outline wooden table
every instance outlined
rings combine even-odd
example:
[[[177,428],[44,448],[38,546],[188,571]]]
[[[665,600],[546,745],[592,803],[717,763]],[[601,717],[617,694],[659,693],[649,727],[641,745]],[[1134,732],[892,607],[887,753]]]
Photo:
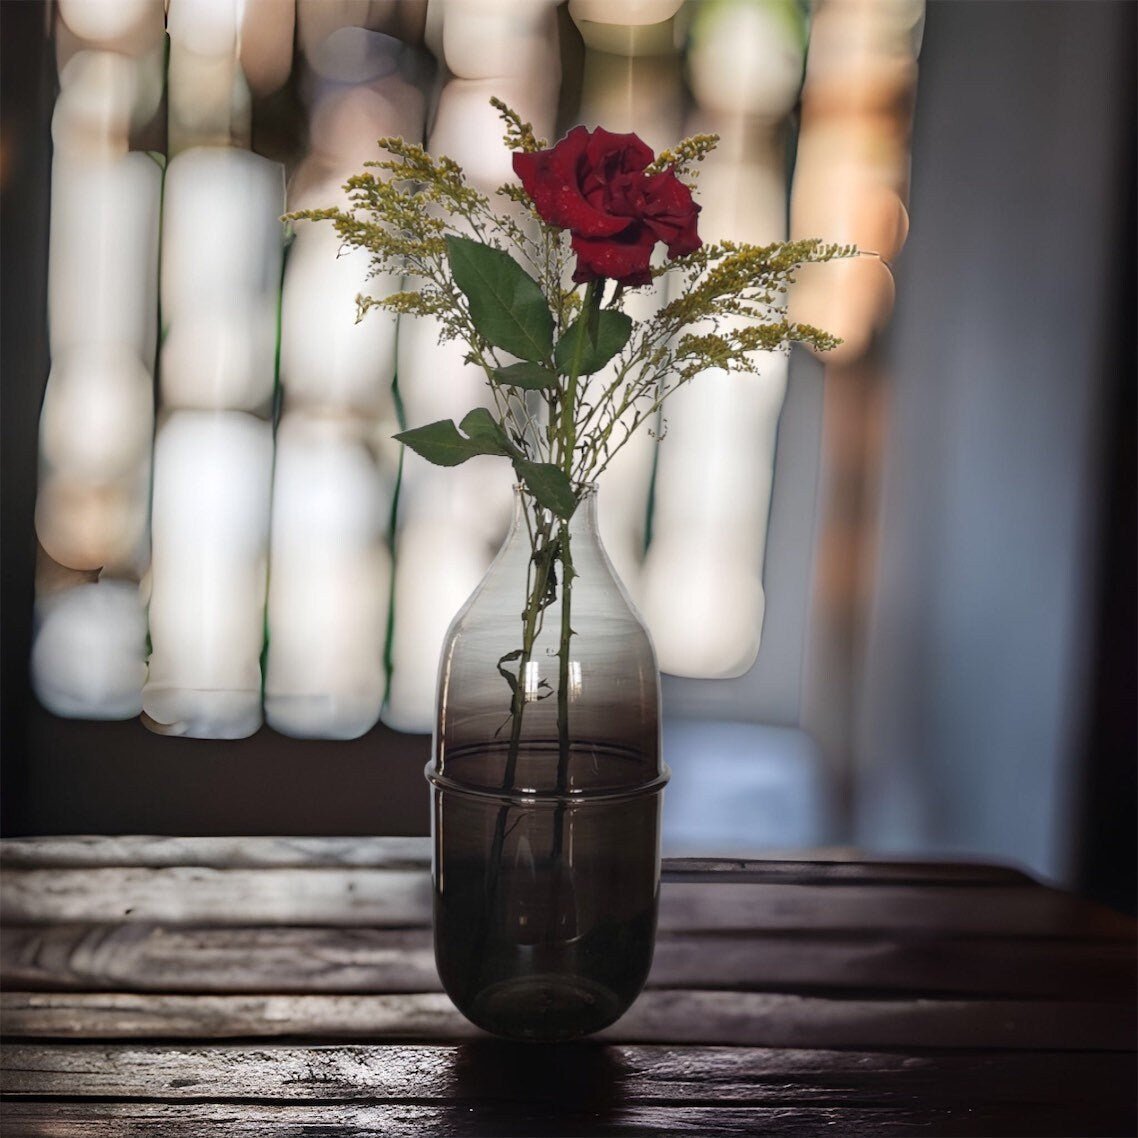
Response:
[[[1127,1135],[1135,1133],[1135,922],[1037,883],[1012,870],[984,866],[820,861],[667,861],[655,962],[648,988],[623,1020],[594,1041],[552,1047],[499,1042],[465,1023],[439,989],[431,946],[426,839],[185,839],[128,837],[27,839],[2,842],[3,1136],[386,1135],[1061,1135]]]

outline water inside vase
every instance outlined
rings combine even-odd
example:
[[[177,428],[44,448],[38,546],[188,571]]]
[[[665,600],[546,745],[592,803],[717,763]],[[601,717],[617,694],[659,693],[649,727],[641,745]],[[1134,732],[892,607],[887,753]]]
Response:
[[[597,1031],[619,1018],[641,990],[651,963],[658,896],[660,788],[623,796],[548,796],[510,800],[435,786],[435,947],[440,976],[449,995],[469,1020],[496,1034],[523,1039],[565,1040]]]

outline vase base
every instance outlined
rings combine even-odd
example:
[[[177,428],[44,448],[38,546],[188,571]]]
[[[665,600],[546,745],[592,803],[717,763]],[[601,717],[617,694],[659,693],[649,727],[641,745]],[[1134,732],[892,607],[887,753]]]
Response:
[[[580,977],[571,977],[552,974],[540,974],[498,982],[479,994],[470,1010],[470,1019],[484,1029],[500,1036],[521,1040],[552,1042],[563,1042],[596,1032],[611,1024],[622,1014],[624,1007],[616,995],[605,987]]]

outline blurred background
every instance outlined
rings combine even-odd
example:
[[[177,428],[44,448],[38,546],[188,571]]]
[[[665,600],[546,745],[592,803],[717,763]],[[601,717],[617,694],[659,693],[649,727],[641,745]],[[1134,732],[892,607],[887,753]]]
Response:
[[[56,4],[0,4],[2,259],[3,828],[5,833],[425,834],[431,651],[447,612],[417,612],[408,580],[439,572],[423,596],[463,598],[493,549],[494,531],[461,533],[463,556],[438,569],[429,535],[456,532],[482,485],[442,491],[405,469],[384,441],[406,404],[430,408],[413,377],[441,366],[407,331],[348,332],[358,278],[323,278],[308,235],[287,250],[246,220],[330,200],[379,134],[417,131],[492,186],[498,131],[474,110],[500,88],[551,135],[579,121],[637,130],[658,147],[691,130],[717,128],[725,139],[703,220],[752,241],[815,234],[872,248],[886,259],[800,285],[795,312],[845,336],[845,349],[824,362],[799,353],[758,370],[753,420],[711,388],[707,405],[749,426],[733,443],[748,513],[720,524],[708,455],[684,443],[701,409],[678,408],[658,458],[650,447],[612,488],[608,544],[650,621],[665,666],[666,854],[834,849],[1002,860],[1133,910],[1136,860],[1135,469],[1135,6],[1131,3],[867,0],[696,0],[632,18],[619,5],[367,4],[322,0],[249,0],[225,26],[225,4],[114,5],[108,0]],[[150,572],[151,548],[190,566],[208,541],[168,520],[212,492],[253,552],[219,529],[224,581],[253,581],[237,620],[254,626],[225,657],[224,706],[192,683],[164,631],[187,612],[184,581]],[[366,530],[370,589],[383,611],[355,610],[348,651],[333,642],[319,672],[335,699],[316,700],[297,675],[331,622],[286,623],[313,593],[305,521],[339,514],[312,492],[332,462],[334,500],[370,503],[343,532]],[[722,564],[759,583],[716,610],[715,579],[682,562],[684,549],[713,550],[723,526],[751,537]],[[199,275],[226,271],[226,246],[256,243],[238,307],[219,313]],[[229,628],[236,584],[194,617]],[[744,610],[750,638],[740,647],[714,632]],[[107,405],[134,419],[133,442],[106,429]],[[215,242],[204,241],[194,194],[212,204]],[[195,436],[202,410],[221,405],[229,419]],[[263,650],[264,569],[271,546],[268,650]],[[260,466],[225,468],[234,453],[269,456]],[[319,381],[331,355],[337,360],[335,399]],[[692,504],[673,488],[698,481],[707,497]],[[194,462],[222,470],[212,491]],[[695,629],[676,621],[683,608],[702,614]],[[179,482],[178,446],[192,457]]]

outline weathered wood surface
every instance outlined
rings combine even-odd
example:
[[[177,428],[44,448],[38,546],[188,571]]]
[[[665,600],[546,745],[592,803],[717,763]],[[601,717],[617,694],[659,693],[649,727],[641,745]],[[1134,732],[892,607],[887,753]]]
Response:
[[[361,1134],[572,1134],[979,1135],[1126,1135],[1130,1118],[1114,1092],[1129,1076],[1127,1056],[979,1054],[953,1055],[738,1049],[675,1049],[585,1045],[539,1048],[483,1041],[447,1047],[112,1048],[11,1046],[3,1057],[11,1088],[4,1123],[30,1135]],[[45,1095],[63,1082],[96,1102],[21,1102],[21,1096]]]
[[[242,838],[127,836],[75,836],[11,839],[0,842],[0,869],[26,866],[65,868],[193,866],[220,868],[396,868],[427,869],[430,858],[429,839],[421,837],[288,838],[268,837]],[[1017,869],[978,863],[947,863],[888,860],[873,861],[821,856],[807,859],[751,860],[746,859],[674,858],[664,861],[664,872],[710,880],[727,873],[735,880],[746,880],[753,874],[762,880],[822,884],[857,883],[1004,885],[1032,884],[1031,879]]]
[[[1132,1131],[1119,1129],[1118,1113],[1100,1105],[1044,1108],[1030,1102],[1001,1108],[958,1105],[932,1108],[891,1105],[861,1108],[842,1105],[819,1107],[686,1103],[585,1110],[574,1107],[520,1106],[494,1101],[474,1107],[463,1104],[445,1107],[398,1104],[339,1105],[103,1103],[15,1103],[4,1111],[5,1135],[39,1138],[196,1138],[207,1135],[231,1138],[417,1138],[444,1134],[448,1138],[533,1138],[536,1134],[551,1138],[658,1138],[685,1135],[726,1137],[762,1135],[766,1138],[813,1138],[826,1133],[852,1138],[911,1138],[915,1135],[990,1138],[994,1135],[1045,1138],[1078,1135],[1082,1138],[1117,1138]]]
[[[402,927],[427,925],[431,918],[430,883],[424,868],[339,868],[223,869],[195,866],[16,869],[5,870],[0,898],[0,924],[150,922],[234,925],[267,924]],[[721,882],[694,881],[672,873],[661,892],[660,929],[715,932],[738,929],[836,931],[908,931],[912,933],[1032,937],[1063,936],[1077,926],[1087,938],[1128,940],[1133,934],[1125,918],[1072,896],[1033,885],[973,887],[951,883],[930,888],[891,884],[818,884],[733,880],[725,873]]]
[[[661,897],[661,931],[649,987],[627,1016],[595,1042],[555,1048],[513,1046],[490,1039],[466,1023],[441,992],[433,964],[426,843],[421,839],[190,839],[131,837],[30,839],[0,843],[0,1022],[8,1041],[0,1056],[3,1134],[68,1136],[554,1134],[1118,1135],[1135,1133],[1135,923],[999,867],[848,860],[667,862]]]
[[[401,929],[273,926],[221,927],[135,923],[8,926],[0,929],[0,987],[11,990],[130,991],[179,993],[320,992],[366,993],[439,991],[429,927]],[[983,937],[900,940],[880,936],[779,934],[740,931],[719,936],[666,930],[658,936],[649,986],[856,994],[912,994],[1117,1000],[1138,994],[1133,948],[1125,942]]]
[[[705,1100],[741,1103],[824,1105],[835,1102],[866,1106],[879,1104],[884,1086],[895,1101],[953,1103],[959,1084],[966,1084],[975,1104],[1020,1102],[1028,1091],[1039,1104],[1100,1101],[1128,1069],[1127,1055],[1022,1054],[1011,1052],[951,1054],[735,1047],[674,1047],[587,1043],[536,1048],[483,1038],[475,1042],[445,1045],[243,1046],[182,1047],[6,1045],[3,1051],[8,1095],[43,1096],[65,1079],[77,1096],[170,1101],[202,1098],[339,1102],[404,1099],[426,1102],[475,1101],[489,1096],[536,1104],[551,1098],[596,1107],[619,1090],[622,1103]],[[1076,1086],[1062,1086],[1068,1076]]]
[[[912,999],[838,1000],[779,993],[724,991],[648,990],[619,1022],[602,1033],[602,1038],[625,1041],[803,1047],[901,1047],[1120,1050],[1132,1044],[1138,1025],[1133,1010],[1110,1002]],[[6,993],[0,997],[0,1013],[6,1034],[27,1037],[98,1039],[273,1038],[287,1037],[389,1039],[475,1038],[481,1034],[460,1015],[442,992],[374,995],[145,995],[130,993]]]

